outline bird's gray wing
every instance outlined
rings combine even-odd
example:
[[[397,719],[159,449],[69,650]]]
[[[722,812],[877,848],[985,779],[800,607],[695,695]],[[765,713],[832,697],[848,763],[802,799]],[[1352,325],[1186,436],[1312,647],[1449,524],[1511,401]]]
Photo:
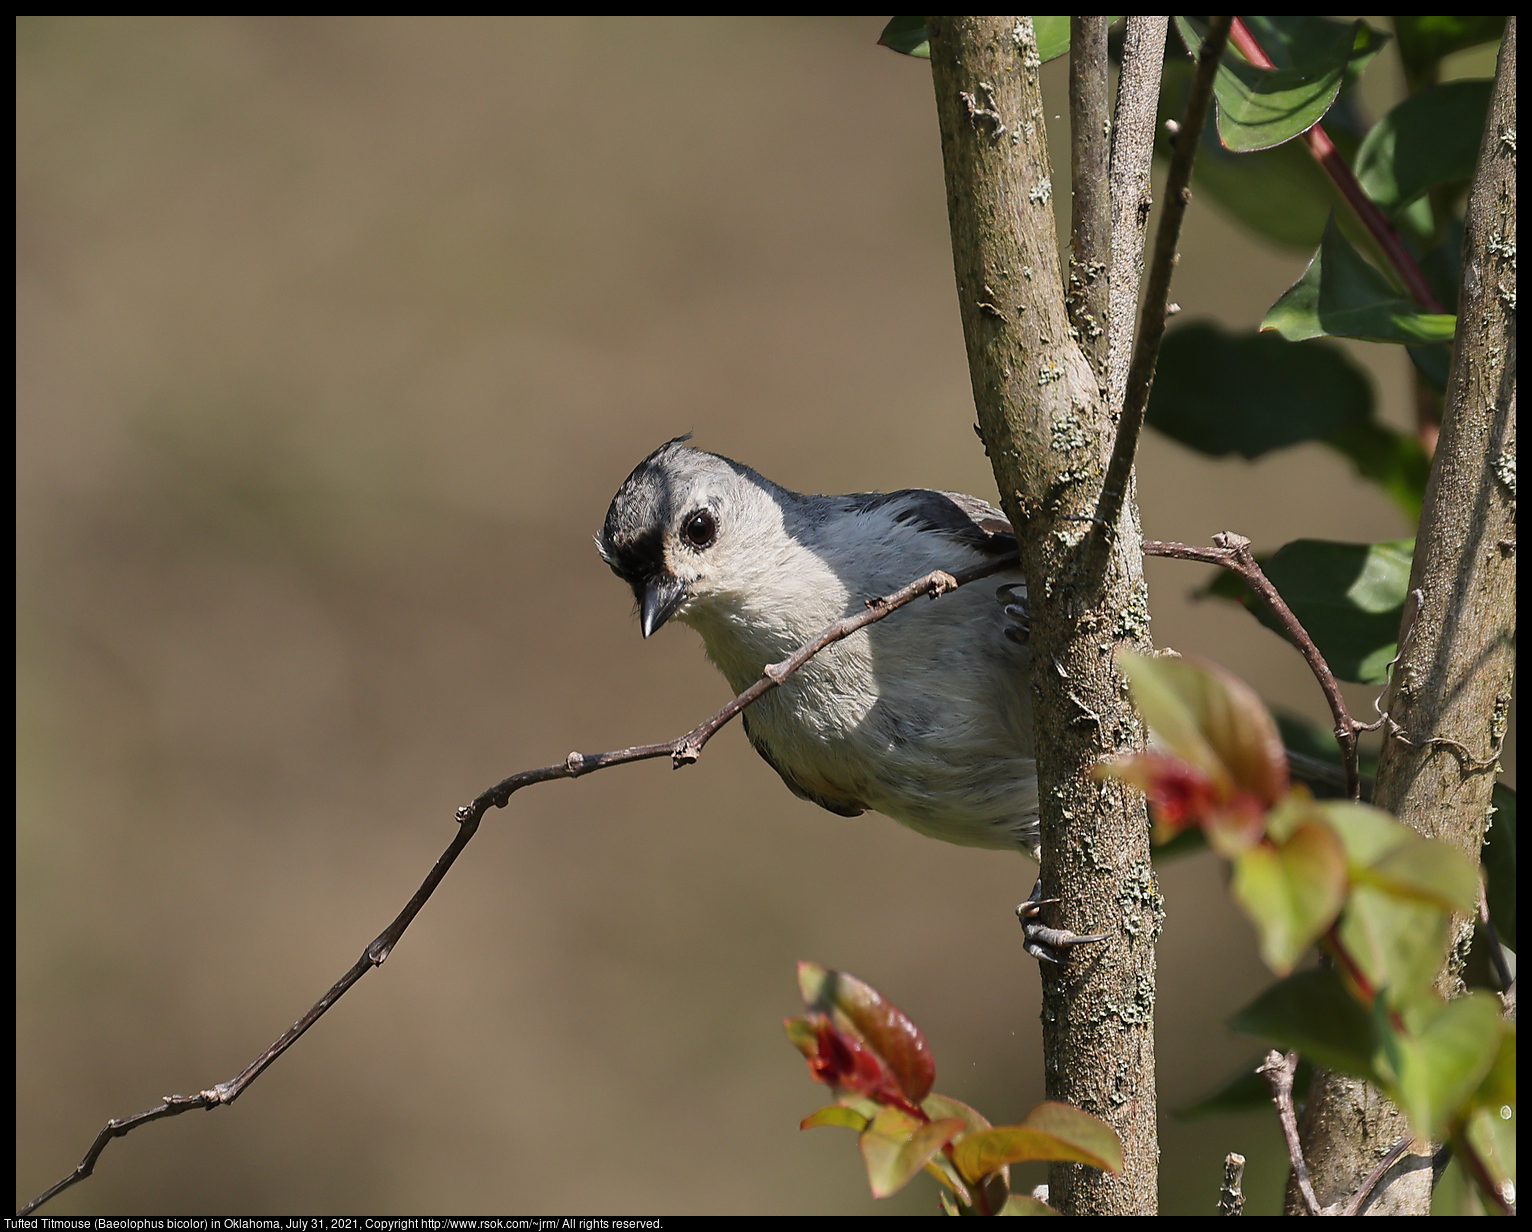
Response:
[[[1016,552],[1018,544],[1013,527],[1002,511],[985,501],[963,493],[926,489],[906,489],[886,494],[877,493],[857,494],[843,498],[847,511],[866,512],[886,507],[893,510],[895,519],[950,538],[983,554],[996,557]],[[1000,587],[996,594],[1005,614],[1004,635],[1018,644],[1026,644],[1030,633],[1025,581],[1012,581]]]
[[[1000,556],[1017,550],[1017,540],[1011,524],[1002,512],[983,500],[966,494],[928,489],[906,489],[888,493],[855,494],[842,498],[848,511],[865,512],[887,507],[892,511],[896,521],[912,523],[922,529],[950,537],[987,555]]]
[[[791,776],[772,756],[767,745],[756,732],[752,732],[748,713],[741,715],[746,734],[752,745],[765,762],[776,772],[788,788],[797,796],[838,815],[850,817],[860,815],[866,811],[861,803],[846,797],[831,795],[822,791],[812,790]]]

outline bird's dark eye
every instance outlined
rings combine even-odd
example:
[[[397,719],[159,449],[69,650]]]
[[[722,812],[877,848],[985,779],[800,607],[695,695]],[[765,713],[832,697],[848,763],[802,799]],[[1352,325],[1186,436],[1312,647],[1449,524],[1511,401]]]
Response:
[[[687,516],[682,528],[682,536],[688,544],[697,549],[702,549],[711,545],[716,538],[717,530],[716,520],[708,509],[700,509]]]

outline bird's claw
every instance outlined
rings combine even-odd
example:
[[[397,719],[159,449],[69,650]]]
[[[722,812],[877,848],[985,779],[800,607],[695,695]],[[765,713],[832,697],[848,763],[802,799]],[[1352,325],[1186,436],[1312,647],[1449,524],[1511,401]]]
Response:
[[[1059,903],[1057,898],[1041,898],[1041,881],[1040,876],[1029,898],[1017,907],[1016,913],[1024,931],[1024,949],[1036,959],[1060,965],[1067,956],[1068,950],[1076,946],[1107,940],[1107,934],[1081,935],[1066,929],[1053,928],[1043,924],[1040,918],[1042,907]]]
[[[1027,646],[1030,636],[1030,613],[1027,601],[1026,587],[1024,583],[1013,583],[998,588],[996,592],[997,599],[1004,605],[1004,613],[1008,622],[1003,628],[1004,636],[1018,644]]]

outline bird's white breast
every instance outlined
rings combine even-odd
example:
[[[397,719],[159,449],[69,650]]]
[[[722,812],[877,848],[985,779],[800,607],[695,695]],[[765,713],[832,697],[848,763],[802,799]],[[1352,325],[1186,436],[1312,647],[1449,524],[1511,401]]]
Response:
[[[1003,637],[1004,616],[992,593],[1003,575],[933,600],[921,599],[826,649],[750,709],[751,737],[785,773],[816,793],[852,800],[932,836],[969,846],[1035,849],[1037,805],[1026,650]],[[856,516],[844,516],[825,526],[825,541],[776,535],[777,552],[754,554],[752,561],[775,571],[771,577],[742,577],[739,586],[690,603],[680,618],[700,631],[709,655],[737,693],[836,619],[861,611],[866,600],[891,592],[935,568],[955,570],[981,560],[979,553],[954,539],[896,521],[894,510],[884,507]],[[853,568],[861,585],[847,580]]]

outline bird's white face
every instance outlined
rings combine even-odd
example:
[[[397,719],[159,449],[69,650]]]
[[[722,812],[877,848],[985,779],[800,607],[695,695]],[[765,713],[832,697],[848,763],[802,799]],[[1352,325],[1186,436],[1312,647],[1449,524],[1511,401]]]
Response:
[[[632,588],[640,609],[642,632],[647,637],[672,617],[690,622],[705,610],[743,592],[757,572],[750,545],[772,523],[780,534],[781,516],[774,502],[767,500],[755,473],[715,456],[671,443],[641,463],[615,496],[596,544],[604,560]]]

